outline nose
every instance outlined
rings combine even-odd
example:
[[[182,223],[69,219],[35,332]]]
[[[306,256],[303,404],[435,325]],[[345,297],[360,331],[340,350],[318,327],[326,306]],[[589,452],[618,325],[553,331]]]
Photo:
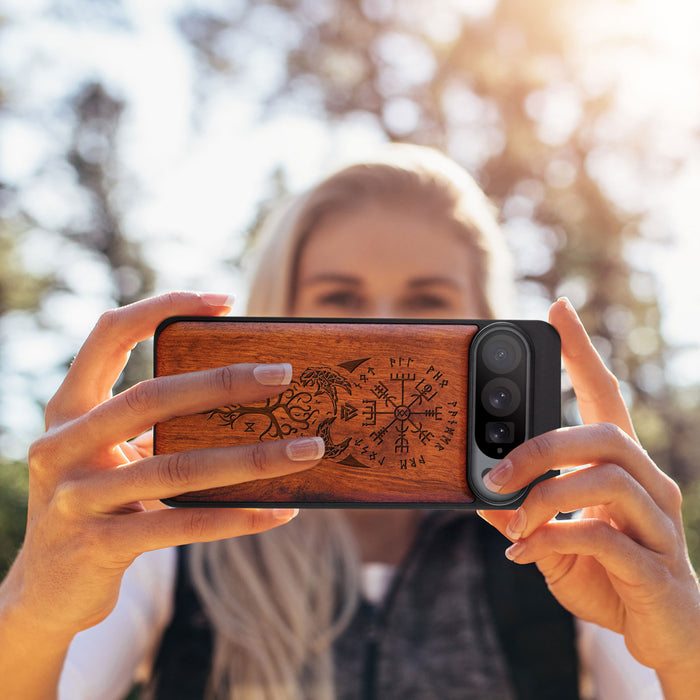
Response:
[[[398,318],[399,314],[397,308],[391,299],[378,299],[372,304],[368,310],[368,316],[374,318]]]

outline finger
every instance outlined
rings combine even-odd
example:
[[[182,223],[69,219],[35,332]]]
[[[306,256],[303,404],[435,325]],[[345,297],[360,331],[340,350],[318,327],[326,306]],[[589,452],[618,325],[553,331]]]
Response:
[[[153,431],[151,429],[132,439],[127,442],[120,445],[121,450],[126,459],[131,462],[153,455]]]
[[[516,511],[498,509],[500,510],[477,510],[477,515],[501,532],[504,536],[508,537],[506,530],[509,523],[513,517]]]
[[[196,542],[205,542],[258,533],[286,523],[298,513],[297,509],[289,508],[259,509],[217,508],[170,508],[114,517],[109,525],[113,532],[109,538],[115,548],[129,558],[138,556],[141,552]]]
[[[256,401],[276,395],[285,389],[291,380],[292,368],[288,363],[276,364],[238,364],[203,371],[160,377],[142,382],[104,402],[84,416],[74,421],[63,430],[66,437],[75,436],[75,449],[85,453],[104,446],[109,435],[109,445],[115,445],[143,432],[155,424],[177,416],[191,415],[231,403],[244,403]],[[280,384],[270,384],[271,378],[264,377],[264,384],[260,380],[262,369],[272,370]]]
[[[580,519],[582,520],[553,521],[535,531],[530,537],[519,541],[507,549],[508,558],[520,564],[536,562],[550,585],[557,582],[550,579],[555,569],[559,569],[560,556],[579,555],[592,557],[611,574],[622,582],[634,586],[643,578],[654,576],[658,571],[657,556],[647,551],[624,533],[598,519]]]
[[[159,323],[168,317],[176,315],[220,315],[231,309],[230,297],[219,294],[203,294],[184,292],[175,292],[151,298],[105,312],[101,317],[77,355],[64,381],[47,407],[46,414],[47,427],[54,422],[75,417],[83,414],[109,397],[113,386],[124,367],[131,351],[136,344],[152,336]]]
[[[672,480],[659,469],[637,442],[615,425],[608,423],[561,428],[530,439],[513,449],[504,460],[485,476],[484,482],[489,489],[497,492],[508,493],[523,488],[536,478],[552,469],[563,469],[589,464],[613,463],[621,466],[646,490],[654,501],[667,513],[675,512],[678,502],[678,488]]]
[[[569,512],[588,507],[602,508],[616,527],[644,547],[660,553],[676,546],[675,531],[669,518],[663,513],[646,492],[624,469],[612,464],[604,464],[571,472],[540,482],[534,486],[521,506],[506,526],[506,535],[513,540],[529,537],[535,530],[554,518],[558,512]]]
[[[567,299],[561,298],[550,307],[549,320],[561,337],[563,363],[572,382],[582,419],[586,423],[610,422],[617,425],[636,440],[636,435],[616,377],[607,368],[591,342],[573,307]]]
[[[153,430],[149,429],[132,440],[129,443],[138,455],[138,458],[142,458],[150,456],[153,454]]]
[[[109,512],[123,504],[146,500],[166,499],[189,492],[228,486],[254,480],[278,477],[307,469],[318,463],[324,452],[324,440],[318,436],[292,439],[260,442],[232,447],[199,449],[147,458],[119,468],[97,472],[93,478],[81,480],[73,486],[71,497],[76,503],[89,503],[97,512]]]

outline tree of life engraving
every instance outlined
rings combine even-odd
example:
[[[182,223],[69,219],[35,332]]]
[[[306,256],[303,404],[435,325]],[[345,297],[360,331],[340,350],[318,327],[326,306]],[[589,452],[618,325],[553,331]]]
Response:
[[[324,458],[349,467],[368,468],[376,467],[406,469],[426,464],[430,456],[445,449],[454,435],[458,419],[457,401],[441,400],[441,395],[450,381],[438,367],[416,362],[413,357],[364,358],[345,361],[333,367],[323,365],[306,367],[281,395],[255,404],[235,404],[209,412],[209,418],[218,420],[221,425],[260,440],[314,434],[323,438],[326,448]]]
[[[313,423],[316,435],[322,437],[326,446],[325,459],[332,459],[341,455],[348,448],[350,437],[334,444],[330,429],[338,411],[338,389],[351,395],[353,386],[339,371],[325,366],[307,367],[298,378],[281,395],[266,400],[264,404],[235,404],[209,411],[209,418],[218,418],[220,423],[231,428],[244,426],[242,432],[257,435],[260,440],[308,434]],[[324,410],[324,403],[330,402],[330,410]],[[342,407],[341,413],[347,413],[347,404]]]
[[[300,390],[292,385],[279,396],[267,399],[263,405],[250,405],[236,404],[215,409],[209,412],[209,418],[218,418],[221,424],[234,428],[237,423],[244,425],[243,432],[256,434],[260,440],[288,437],[307,430],[319,410],[311,406],[312,393]]]

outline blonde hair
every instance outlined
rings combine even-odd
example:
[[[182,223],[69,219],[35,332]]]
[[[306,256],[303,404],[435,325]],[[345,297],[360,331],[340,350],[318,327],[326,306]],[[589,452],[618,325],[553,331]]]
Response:
[[[331,646],[335,637],[349,621],[359,600],[358,557],[354,540],[340,511],[304,511],[286,525],[264,533],[192,546],[189,564],[193,582],[214,631],[214,652],[206,696],[236,700],[331,700],[335,697]]]
[[[359,561],[355,543],[341,512],[307,510],[285,526],[261,534],[193,546],[190,564],[191,576],[214,630],[214,655],[208,692],[211,696],[241,700],[331,700],[334,696],[331,644],[353,614],[359,595]],[[504,316],[509,307],[513,281],[512,266],[490,203],[467,172],[437,151],[417,146],[392,145],[381,158],[342,169],[273,214],[265,224],[258,241],[260,251],[251,281],[247,313],[251,315],[282,316],[292,313],[300,251],[324,215],[355,210],[373,203],[412,204],[438,221],[450,224],[472,249],[473,269],[464,272],[473,276],[484,317]]]

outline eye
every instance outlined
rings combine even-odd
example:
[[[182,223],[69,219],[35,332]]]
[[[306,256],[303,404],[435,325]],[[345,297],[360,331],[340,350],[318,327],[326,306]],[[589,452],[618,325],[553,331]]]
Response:
[[[413,311],[438,311],[447,309],[452,307],[451,301],[447,298],[441,295],[426,293],[415,295],[408,298],[404,304],[406,309]]]

